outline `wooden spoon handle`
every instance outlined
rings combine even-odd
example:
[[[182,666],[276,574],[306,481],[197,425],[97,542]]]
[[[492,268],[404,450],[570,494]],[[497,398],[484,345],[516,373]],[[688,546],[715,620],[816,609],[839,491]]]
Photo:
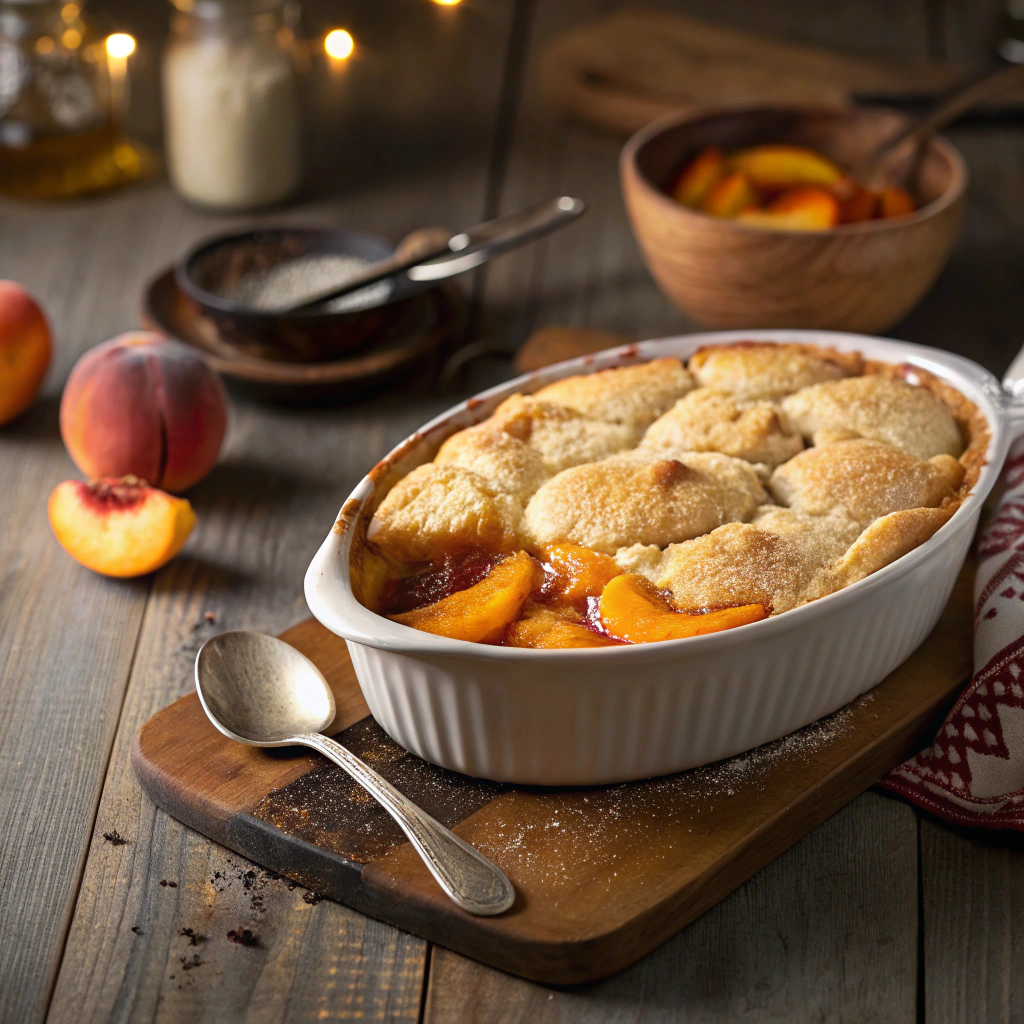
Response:
[[[891,169],[910,156],[936,133],[975,106],[1017,85],[1024,84],[1024,65],[1012,65],[982,75],[957,88],[908,130],[883,144],[872,156],[864,167],[854,175],[866,188],[878,191],[888,183]]]

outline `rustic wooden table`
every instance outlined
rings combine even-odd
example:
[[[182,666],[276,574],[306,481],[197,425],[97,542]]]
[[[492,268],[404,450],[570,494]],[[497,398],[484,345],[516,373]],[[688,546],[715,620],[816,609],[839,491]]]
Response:
[[[201,641],[225,628],[279,631],[307,614],[300,587],[305,567],[349,488],[386,449],[457,396],[422,383],[336,408],[272,408],[233,398],[231,432],[221,464],[191,495],[200,522],[184,554],[154,577],[124,583],[103,579],[71,563],[50,534],[44,504],[54,484],[76,473],[59,439],[57,413],[61,384],[81,351],[137,323],[143,281],[198,237],[231,222],[187,209],[161,181],[106,197],[54,206],[0,203],[0,276],[20,280],[42,299],[56,327],[57,355],[44,395],[27,415],[0,433],[0,572],[0,1021],[258,1021],[336,1019],[455,1021],[770,1021],[1006,1021],[1023,1019],[1024,846],[1017,837],[958,833],[874,792],[859,798],[663,947],[620,976],[577,990],[553,990],[505,975],[327,901],[315,901],[170,819],[143,796],[128,764],[131,739],[146,718],[191,687],[191,662]],[[448,9],[421,0],[379,0],[346,13],[361,44],[358,55],[323,92],[328,120],[315,135],[311,192],[288,216],[354,225],[395,237],[425,222],[460,227],[563,191],[582,195],[592,208],[580,225],[497,264],[470,283],[470,332],[513,350],[536,325],[567,322],[651,337],[692,328],[653,287],[630,236],[618,194],[615,140],[556,122],[544,108],[535,77],[539,48],[552,33],[617,5],[605,0],[470,0]],[[972,184],[963,234],[949,267],[922,306],[893,332],[894,336],[955,349],[1000,372],[1024,337],[1024,141],[1019,122],[989,123],[953,131],[971,166]],[[861,52],[900,57],[942,55],[976,65],[986,58],[993,7],[954,0],[789,1],[691,0],[676,5],[689,13]],[[154,132],[154,78],[165,11],[120,0],[104,9],[143,42],[135,62],[138,130]],[[463,390],[510,374],[510,363],[491,361],[460,383]],[[257,947],[232,944],[225,933],[246,926],[260,935]],[[311,29],[326,28],[327,3],[306,5]],[[103,837],[115,830],[129,842],[116,846]]]

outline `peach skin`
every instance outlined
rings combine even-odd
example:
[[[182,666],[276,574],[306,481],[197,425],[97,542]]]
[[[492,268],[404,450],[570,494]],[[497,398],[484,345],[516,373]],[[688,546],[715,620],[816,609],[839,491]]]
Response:
[[[909,215],[914,212],[915,208],[914,200],[906,190],[898,186],[890,185],[883,190],[880,198],[881,216],[887,218]]]
[[[695,614],[678,611],[661,595],[647,579],[636,574],[625,573],[612,579],[605,587],[600,599],[600,618],[605,629],[613,636],[635,643],[657,642],[707,634],[754,622],[767,617],[767,610],[759,604],[731,607]]]
[[[521,551],[502,560],[477,584],[424,607],[390,616],[392,620],[430,633],[455,639],[486,643],[500,641],[508,625],[515,620],[528,596],[540,584],[541,572],[540,565],[525,552]]]
[[[879,204],[879,197],[874,193],[866,189],[856,189],[846,199],[840,199],[840,207],[839,224],[856,223],[871,220],[877,215]]]
[[[14,281],[0,280],[0,425],[9,422],[25,411],[34,399],[42,383],[50,362],[52,347],[50,330],[41,308],[26,290]]]
[[[166,564],[183,546],[195,523],[195,516],[189,502],[148,486],[132,476],[121,479],[106,479],[90,482],[66,481],[58,485],[49,498],[48,513],[51,526],[58,541],[76,561],[95,572],[112,577],[133,577],[150,573]]]
[[[218,377],[199,356],[182,344],[149,332],[126,333],[90,350],[75,364],[63,393],[60,412],[61,433],[69,453],[81,471],[91,477],[118,477],[130,474],[176,493],[187,489],[206,476],[217,460],[227,425],[227,398]]]

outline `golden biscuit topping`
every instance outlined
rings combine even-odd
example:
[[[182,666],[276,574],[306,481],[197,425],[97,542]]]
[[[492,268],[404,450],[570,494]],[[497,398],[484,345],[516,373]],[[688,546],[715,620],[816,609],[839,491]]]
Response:
[[[418,467],[394,485],[373,513],[362,547],[353,547],[353,581],[361,601],[401,623],[451,638],[532,648],[597,648],[696,636],[779,614],[851,585],[924,542],[952,516],[977,478],[988,440],[987,424],[966,397],[921,369],[864,362],[859,355],[803,345],[743,342],[702,348],[688,363],[668,359],[566,378],[529,395],[511,395],[490,417],[447,438],[432,462]]]

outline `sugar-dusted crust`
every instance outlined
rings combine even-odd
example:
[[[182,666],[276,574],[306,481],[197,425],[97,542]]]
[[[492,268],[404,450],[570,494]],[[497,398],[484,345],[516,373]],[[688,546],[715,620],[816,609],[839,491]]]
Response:
[[[776,400],[810,385],[863,372],[863,361],[858,353],[845,353],[809,345],[746,341],[700,348],[689,360],[688,367],[701,385],[721,388],[732,392],[741,401]]]
[[[525,512],[525,535],[529,546],[538,549],[563,540],[579,544],[610,555],[622,546],[637,542],[663,546],[708,532],[723,523],[747,519],[766,496],[755,470],[746,462],[716,453],[676,452],[637,450],[564,471],[546,484],[533,496]]]
[[[840,556],[857,536],[859,527],[840,514],[818,517],[804,516],[781,509],[765,509],[753,524],[736,523],[724,525],[703,536],[669,547],[663,552],[656,547],[634,547],[619,552],[617,559],[624,570],[642,573],[658,587],[670,591],[678,608],[685,610],[697,610],[732,605],[760,603],[777,615],[807,601],[809,593],[817,593],[816,580],[830,562]]]
[[[874,374],[827,382],[809,387],[783,399],[781,405],[790,420],[803,436],[818,446],[841,440],[864,438],[884,442],[924,460],[943,453],[957,458],[965,448],[961,432],[948,405],[929,389],[911,385],[902,379]]]
[[[768,489],[778,503],[812,515],[824,515],[839,506],[864,527],[880,516],[897,511],[920,507],[934,508],[954,499],[964,476],[964,469],[957,460],[948,455],[939,455],[926,461],[878,441],[856,439],[807,449],[775,470],[768,483]]]
[[[989,425],[979,408],[959,391],[937,376],[926,370],[907,364],[892,364],[871,360],[865,362],[864,372],[889,377],[896,377],[914,385],[925,388],[941,399],[952,412],[966,445],[959,459],[966,473],[960,486],[958,496],[961,500],[968,495],[977,482],[981,469],[985,463],[991,436]]]
[[[817,591],[809,594],[809,600],[844,588],[866,577],[901,557],[927,540],[950,519],[959,505],[955,502],[949,502],[940,508],[916,508],[894,512],[875,520],[864,530],[853,544],[817,581]]]
[[[553,474],[570,467],[598,460],[637,445],[641,435],[640,428],[634,425],[614,423],[594,418],[565,407],[530,396],[513,395],[501,404],[487,423],[529,445],[539,456],[546,469]]]
[[[534,397],[540,400],[557,404],[595,418],[645,428],[695,386],[695,380],[678,359],[662,358],[646,363],[565,378],[539,390]]]
[[[445,555],[481,549],[498,552],[517,550],[521,545],[522,503],[514,497],[497,490],[478,474],[462,467],[429,463],[413,470],[394,487],[382,502],[367,531],[367,539],[393,560],[410,563],[444,559]]]
[[[490,420],[484,423],[458,432],[443,443],[434,460],[435,465],[457,466],[471,471],[486,479],[494,489],[513,495],[524,505],[536,490],[552,476],[538,447],[509,433]]]
[[[799,433],[792,428],[774,404],[767,402],[739,403],[731,393],[720,389],[702,387],[692,391],[652,424],[643,437],[642,447],[700,451],[716,451],[773,469],[802,450],[803,441]]]

